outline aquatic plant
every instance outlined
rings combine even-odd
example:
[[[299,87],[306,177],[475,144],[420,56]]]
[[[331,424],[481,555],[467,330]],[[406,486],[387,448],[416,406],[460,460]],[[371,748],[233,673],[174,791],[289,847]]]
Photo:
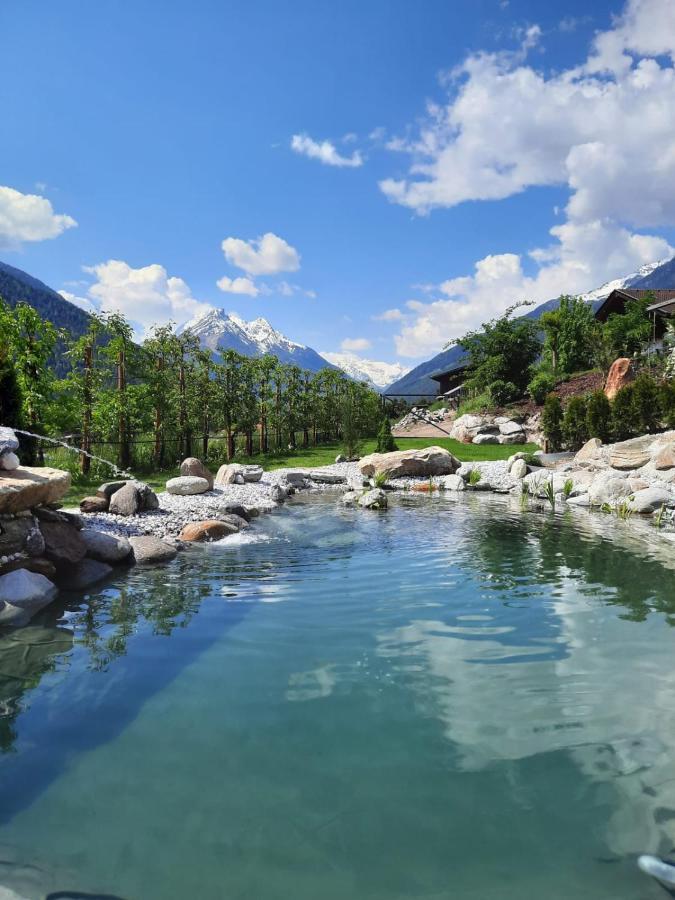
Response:
[[[563,488],[563,495],[566,500],[569,498],[574,488],[574,483],[572,479],[568,478],[565,482]]]
[[[544,486],[545,499],[549,502],[552,508],[555,508],[555,493],[552,480],[549,479]]]
[[[472,468],[469,474],[469,479],[468,479],[470,486],[475,487],[480,481],[482,476],[480,470],[476,468]]]

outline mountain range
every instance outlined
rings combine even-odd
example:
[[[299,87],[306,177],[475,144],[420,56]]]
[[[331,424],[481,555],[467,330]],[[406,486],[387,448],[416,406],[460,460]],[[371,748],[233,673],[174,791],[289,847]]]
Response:
[[[199,338],[201,346],[210,350],[217,359],[223,350],[234,350],[248,357],[258,357],[268,354],[275,354],[281,362],[294,364],[314,372],[333,366],[314,350],[302,344],[292,341],[273,328],[267,320],[261,317],[248,321],[219,309],[213,309],[208,312],[188,322],[179,328],[179,332],[189,331]]]
[[[385,394],[395,396],[407,395],[412,396],[435,395],[439,385],[428,376],[439,371],[448,371],[461,362],[464,355],[463,349],[455,345],[439,353],[431,359],[424,362],[414,368],[401,378],[386,387]],[[593,305],[594,309],[614,290],[624,288],[657,289],[675,287],[675,257],[669,260],[662,260],[645,265],[632,274],[610,281],[580,297]],[[542,303],[527,313],[526,317],[538,319],[544,312],[558,308],[559,298]]]
[[[346,352],[340,353],[322,352],[322,357],[335,366],[341,369],[354,380],[365,382],[377,390],[382,390],[388,385],[404,376],[409,368],[397,363],[387,363],[362,358],[355,354]]]

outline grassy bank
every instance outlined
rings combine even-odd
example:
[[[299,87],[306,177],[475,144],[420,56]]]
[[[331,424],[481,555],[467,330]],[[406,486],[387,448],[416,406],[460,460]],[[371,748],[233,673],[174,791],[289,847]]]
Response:
[[[397,438],[396,443],[400,450],[417,449],[433,445],[442,446],[463,462],[474,461],[491,461],[505,459],[518,450],[531,451],[538,449],[535,444],[521,445],[482,445],[464,444],[450,438],[437,439],[421,438]],[[268,470],[286,467],[318,467],[334,463],[336,456],[342,451],[339,442],[313,447],[269,455],[258,454],[251,457],[238,457],[235,461],[245,464],[258,463]],[[95,492],[102,479],[98,476],[88,479],[77,478],[63,502],[70,505],[77,504],[83,497]],[[161,471],[135,473],[138,478],[146,482],[156,491],[163,491],[166,480],[179,474],[177,467]],[[363,455],[375,452],[375,439],[364,442]],[[58,465],[60,460],[47,458],[47,464]],[[107,480],[114,480],[112,473]]]

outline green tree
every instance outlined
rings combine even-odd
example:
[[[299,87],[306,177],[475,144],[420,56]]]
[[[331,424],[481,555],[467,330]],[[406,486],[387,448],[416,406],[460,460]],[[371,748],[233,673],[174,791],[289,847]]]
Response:
[[[17,373],[15,368],[10,340],[0,342],[0,425],[11,427],[20,428],[22,423],[22,400]],[[0,297],[0,335],[11,335],[13,324],[13,316],[11,311]]]
[[[28,429],[36,433],[42,433],[52,399],[55,377],[48,363],[60,336],[58,331],[51,322],[44,321],[32,307],[24,302],[19,302],[11,313],[3,312],[2,325],[13,364],[22,401],[22,417]],[[25,444],[27,461],[43,463],[43,454],[36,439],[32,439]]]
[[[565,409],[562,425],[563,440],[566,447],[570,450],[577,450],[589,439],[589,435],[587,423],[587,406],[585,398],[579,396],[575,396],[570,399]]]
[[[545,332],[544,355],[549,363],[554,374],[566,373],[568,374],[591,367],[593,360],[593,348],[596,324],[591,306],[579,297],[561,296],[558,308],[543,314],[539,320]]]
[[[548,443],[550,451],[555,452],[559,451],[562,447],[563,436],[562,432],[563,412],[561,403],[557,395],[550,393],[546,399],[544,405],[541,422],[544,435]]]
[[[610,314],[604,326],[604,330],[608,344],[615,358],[622,356],[628,356],[640,351],[642,345],[650,339],[652,331],[652,325],[646,308],[655,302],[654,294],[650,293],[640,299],[626,300],[624,314],[614,313]]]
[[[654,379],[648,373],[642,372],[633,383],[633,407],[635,424],[639,433],[648,433],[658,430],[659,424],[659,396],[658,387]]]
[[[590,437],[594,437],[598,438],[605,443],[609,441],[612,433],[612,412],[610,403],[603,390],[597,390],[588,397],[586,413],[586,417],[587,431]]]
[[[381,453],[386,453],[398,450],[395,440],[391,432],[391,427],[388,418],[384,415],[377,437],[376,452]]]
[[[633,436],[637,433],[638,426],[635,418],[634,389],[632,384],[628,384],[621,388],[617,393],[612,403],[612,435],[615,440],[620,441],[627,439]]]
[[[83,475],[90,473],[91,463],[90,453],[92,448],[94,413],[95,406],[103,386],[105,375],[98,358],[101,342],[106,326],[105,318],[97,314],[92,314],[88,321],[88,327],[85,334],[71,342],[67,353],[70,359],[71,368],[65,380],[66,390],[74,396],[75,406],[80,432],[80,469]]]
[[[500,317],[483,324],[481,330],[470,332],[456,342],[466,352],[468,359],[468,387],[479,393],[488,390],[497,402],[504,402],[524,393],[530,377],[530,369],[540,353],[540,345],[538,337],[538,324],[533,320],[521,317],[513,319],[513,314],[522,304],[510,308]]]

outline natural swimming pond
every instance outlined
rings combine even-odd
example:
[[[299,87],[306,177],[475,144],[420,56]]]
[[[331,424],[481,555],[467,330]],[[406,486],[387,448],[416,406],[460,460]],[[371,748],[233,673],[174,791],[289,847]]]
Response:
[[[75,596],[28,628],[0,634],[0,883],[31,899],[67,889],[111,894],[131,900],[289,900],[433,900],[658,898],[664,893],[634,865],[640,851],[670,853],[675,843],[675,578],[669,554],[615,520],[581,514],[523,513],[506,498],[400,499],[385,513],[336,509],[334,496],[304,497],[225,544],[190,549],[165,568],[132,570],[87,596]]]

